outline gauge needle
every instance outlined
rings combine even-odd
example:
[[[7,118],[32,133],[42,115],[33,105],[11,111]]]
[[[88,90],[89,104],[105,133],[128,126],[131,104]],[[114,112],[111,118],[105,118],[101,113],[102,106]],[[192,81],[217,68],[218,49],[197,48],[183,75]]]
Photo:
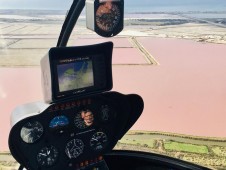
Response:
[[[98,141],[98,139],[94,138],[91,139],[97,141]]]
[[[75,146],[73,146],[70,150],[71,153],[74,149],[75,151]]]
[[[39,155],[48,156],[46,154],[40,153],[39,154]]]
[[[69,149],[66,150],[68,151],[66,151],[69,158],[71,159],[71,155]]]
[[[28,138],[28,136],[32,133],[30,132],[23,137]]]

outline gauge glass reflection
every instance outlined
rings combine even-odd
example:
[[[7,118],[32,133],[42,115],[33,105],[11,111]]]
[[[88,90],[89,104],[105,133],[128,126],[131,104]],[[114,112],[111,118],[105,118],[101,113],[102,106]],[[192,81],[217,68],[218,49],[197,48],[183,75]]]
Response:
[[[98,133],[95,133],[92,137],[90,141],[90,147],[94,150],[98,151],[103,150],[106,146],[108,142],[107,135],[105,133],[101,132],[96,132]]]
[[[111,2],[105,2],[99,6],[96,12],[96,23],[99,29],[106,32],[110,32],[114,30],[117,26],[119,23],[121,15],[120,11],[119,6]]]
[[[53,146],[48,146],[50,147],[45,147],[41,149],[37,155],[37,160],[39,165],[47,167],[49,167],[53,166],[56,162],[59,154],[57,149]]]
[[[83,140],[78,139],[75,139],[71,140],[71,141],[67,143],[65,150],[66,155],[71,159],[74,158],[76,158],[83,153],[84,145],[82,141]]]
[[[80,111],[76,116],[74,120],[75,126],[80,129],[84,129],[93,125],[94,121],[94,116],[91,110],[87,109],[84,109]]]
[[[37,121],[33,121],[35,122],[29,122],[22,127],[20,135],[23,141],[30,144],[31,143],[33,143],[37,141],[43,134],[43,126]]]

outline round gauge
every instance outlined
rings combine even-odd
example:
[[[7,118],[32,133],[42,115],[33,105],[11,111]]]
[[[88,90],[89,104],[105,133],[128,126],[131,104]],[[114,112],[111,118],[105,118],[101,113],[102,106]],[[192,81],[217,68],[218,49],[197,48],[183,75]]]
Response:
[[[83,140],[78,139],[75,139],[71,140],[71,141],[67,143],[65,150],[66,154],[70,159],[75,158],[76,158],[81,154],[83,153],[84,145],[82,141]]]
[[[92,136],[92,137],[90,141],[90,145],[93,150],[99,150],[97,151],[104,149],[106,147],[108,140],[106,134],[102,132],[98,132],[96,133]]]
[[[120,21],[121,14],[119,6],[111,2],[104,2],[106,3],[102,3],[98,8],[96,12],[96,24],[99,29],[106,32],[110,32],[114,30],[116,28]]]
[[[43,126],[37,121],[33,121],[35,122],[29,122],[23,126],[21,130],[20,135],[23,141],[27,143],[34,143],[36,141],[42,136],[43,132]]]
[[[94,116],[92,112],[93,111],[91,111],[88,109],[83,109],[85,110],[81,110],[75,117],[74,122],[76,127],[80,129],[84,129],[93,125],[94,121]]]
[[[65,127],[65,126],[69,125],[69,121],[67,117],[65,116],[56,116],[58,117],[54,117],[51,121],[49,125],[49,127],[53,129],[61,127]]]
[[[48,146],[50,147],[45,147],[41,149],[37,155],[37,160],[39,165],[42,166],[49,167],[53,166],[56,162],[59,154],[57,149],[53,146]]]

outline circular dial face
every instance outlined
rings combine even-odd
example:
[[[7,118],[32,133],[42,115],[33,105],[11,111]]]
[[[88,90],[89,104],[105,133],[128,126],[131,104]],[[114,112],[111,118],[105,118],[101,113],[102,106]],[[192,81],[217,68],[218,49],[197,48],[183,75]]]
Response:
[[[43,126],[37,121],[33,121],[35,122],[29,122],[22,127],[20,135],[23,141],[27,143],[34,143],[36,141],[42,136],[43,132]]]
[[[53,166],[56,162],[59,154],[57,149],[53,146],[48,146],[50,147],[45,147],[41,149],[37,155],[37,160],[39,165],[47,167]]]
[[[75,139],[71,140],[71,141],[67,143],[65,150],[65,151],[67,155],[70,159],[75,158],[76,158],[81,154],[83,153],[84,145],[82,141],[83,140],[78,139]]]
[[[65,116],[56,116],[58,117],[54,117],[51,121],[49,125],[49,127],[53,129],[67,126],[69,123],[69,121],[67,117]]]
[[[81,110],[75,117],[74,122],[76,127],[80,129],[84,129],[93,125],[94,121],[94,116],[91,110],[87,109],[83,109],[85,110]]]
[[[119,6],[111,2],[104,2],[106,3],[102,3],[98,8],[96,12],[96,24],[100,30],[107,32],[111,32],[112,31],[116,28],[119,23],[121,15],[120,11]]]
[[[92,137],[90,141],[90,145],[93,150],[101,150],[105,148],[108,142],[108,140],[106,134],[102,132],[99,132],[95,133]]]

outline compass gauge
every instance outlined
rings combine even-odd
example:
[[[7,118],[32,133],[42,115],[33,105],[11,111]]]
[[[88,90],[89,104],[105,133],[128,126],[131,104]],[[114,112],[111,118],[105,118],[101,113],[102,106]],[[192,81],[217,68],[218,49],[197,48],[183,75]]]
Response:
[[[88,28],[94,31],[99,35],[105,37],[112,37],[116,35],[122,31],[124,22],[123,20],[124,18],[124,0],[90,0],[86,2],[86,16],[87,20],[86,24]]]
[[[116,28],[120,21],[121,16],[121,12],[120,11],[119,6],[111,2],[106,2],[102,4],[101,4],[97,10],[96,13],[96,24],[99,29],[106,32],[110,32],[114,30]]]

